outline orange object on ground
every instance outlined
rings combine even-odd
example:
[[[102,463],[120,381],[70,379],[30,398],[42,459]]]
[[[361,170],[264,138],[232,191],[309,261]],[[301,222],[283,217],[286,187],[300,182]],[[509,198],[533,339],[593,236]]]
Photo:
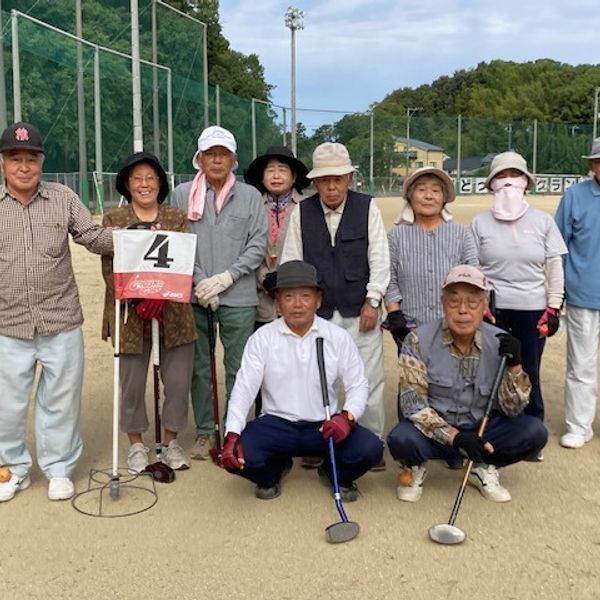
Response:
[[[10,480],[12,475],[10,469],[7,467],[0,467],[0,482],[6,482]]]
[[[399,474],[398,479],[399,483],[404,486],[410,486],[413,482],[413,474],[412,469],[404,468],[406,469],[401,470]]]

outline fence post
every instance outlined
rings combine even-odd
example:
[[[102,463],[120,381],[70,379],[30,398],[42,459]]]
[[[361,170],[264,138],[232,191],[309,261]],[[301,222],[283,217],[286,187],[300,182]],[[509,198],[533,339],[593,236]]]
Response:
[[[257,155],[257,151],[256,128],[256,119],[255,100],[253,97],[251,100],[251,114],[252,136],[252,156],[254,160]]]
[[[456,173],[457,171],[456,180],[456,193],[458,194],[460,191],[461,166],[462,152],[462,116],[463,115],[459,114],[457,124],[457,158]]]
[[[22,120],[21,103],[20,64],[18,30],[18,17],[14,8],[11,12],[12,53],[13,79],[13,114],[14,122],[18,122]]]

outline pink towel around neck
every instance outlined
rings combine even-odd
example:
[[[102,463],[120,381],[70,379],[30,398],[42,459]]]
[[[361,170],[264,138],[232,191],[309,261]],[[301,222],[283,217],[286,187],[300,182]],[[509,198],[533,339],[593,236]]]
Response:
[[[188,200],[188,219],[191,221],[197,221],[201,219],[204,211],[206,196],[207,184],[205,172],[199,171],[193,180]],[[223,186],[216,197],[215,204],[216,214],[219,214],[231,189],[235,183],[235,177],[231,171],[227,177]]]

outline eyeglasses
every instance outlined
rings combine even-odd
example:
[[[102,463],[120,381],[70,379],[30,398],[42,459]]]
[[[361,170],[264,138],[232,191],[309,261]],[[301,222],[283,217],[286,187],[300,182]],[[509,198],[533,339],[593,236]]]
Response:
[[[146,183],[146,182],[150,184],[155,183],[158,181],[158,177],[157,177],[153,175],[148,175],[146,176],[134,176],[129,178],[131,182],[132,180],[136,185],[140,185]]]
[[[450,296],[445,298],[445,303],[449,308],[456,309],[460,307],[464,304],[468,309],[473,310],[477,309],[481,304],[484,298],[466,297]]]

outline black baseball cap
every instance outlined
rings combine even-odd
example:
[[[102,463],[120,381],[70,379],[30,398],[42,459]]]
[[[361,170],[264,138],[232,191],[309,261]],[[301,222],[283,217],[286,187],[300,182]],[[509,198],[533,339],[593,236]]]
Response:
[[[0,153],[13,150],[23,150],[44,153],[42,138],[38,129],[32,124],[25,122],[19,122],[8,126],[3,132],[0,138]]]

